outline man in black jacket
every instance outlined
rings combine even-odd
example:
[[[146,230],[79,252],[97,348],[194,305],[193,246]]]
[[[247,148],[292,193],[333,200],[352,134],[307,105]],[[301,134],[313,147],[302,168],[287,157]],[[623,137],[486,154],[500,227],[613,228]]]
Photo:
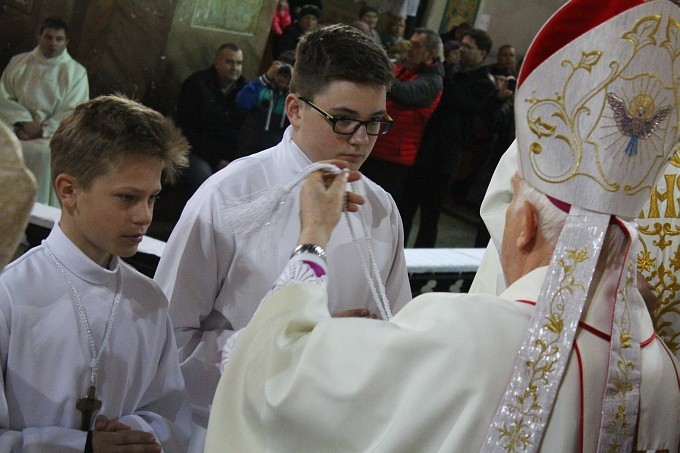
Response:
[[[400,211],[404,225],[404,235],[406,242],[416,213],[420,207],[420,222],[418,234],[414,246],[420,248],[430,248],[435,246],[440,209],[449,187],[458,167],[461,154],[466,153],[476,158],[485,154],[490,142],[489,131],[484,127],[487,123],[484,117],[489,99],[493,98],[496,91],[495,83],[483,63],[492,46],[492,41],[487,32],[474,28],[463,37],[461,48],[461,69],[444,80],[444,88],[440,102],[427,124],[416,160],[407,180],[407,186],[419,189],[409,191],[400,207]],[[462,197],[467,190],[467,184],[459,190]]]
[[[243,53],[236,44],[228,43],[219,47],[212,64],[209,68],[196,72],[186,79],[182,86],[177,108],[177,124],[182,130],[191,144],[190,165],[183,176],[181,183],[191,195],[210,175],[224,167],[237,156],[237,138],[246,112],[238,106],[235,99],[237,94],[247,82],[242,75]]]
[[[164,187],[161,198],[156,204],[154,220],[149,229],[149,235],[162,240],[167,240],[186,203],[201,184],[215,172],[223,168],[232,160],[238,157],[237,142],[241,127],[247,112],[239,107],[236,102],[236,95],[247,82],[242,75],[243,53],[236,44],[228,43],[220,46],[216,52],[212,65],[191,75],[183,82],[177,106],[176,123],[182,130],[192,147],[189,157],[189,165],[173,186]]]

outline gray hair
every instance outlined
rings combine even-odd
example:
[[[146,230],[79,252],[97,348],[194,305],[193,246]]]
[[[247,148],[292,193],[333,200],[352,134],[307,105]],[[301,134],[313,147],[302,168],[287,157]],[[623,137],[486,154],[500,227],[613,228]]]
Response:
[[[434,56],[433,58],[437,61],[441,61],[444,59],[443,44],[440,36],[438,33],[431,29],[423,27],[418,28],[414,29],[413,34],[421,34],[425,35],[426,41],[426,46],[427,50],[434,50]]]
[[[538,230],[542,235],[550,244],[555,245],[560,235],[566,221],[568,214],[559,209],[548,199],[546,195],[540,192],[521,178],[519,180],[519,190],[517,194],[517,200],[514,206],[515,212],[520,212],[525,201],[529,202],[536,210],[538,214]]]
[[[519,179],[519,191],[514,209],[518,212],[526,201],[533,205],[538,214],[538,229],[545,239],[552,245],[556,245],[566,221],[568,214],[558,208],[548,199],[546,195],[531,186],[525,180]],[[628,240],[626,233],[617,224],[609,224],[602,247],[603,252],[600,256],[596,268],[595,275],[598,280],[604,272],[610,269],[618,269],[625,253],[607,253],[613,250],[622,251],[625,244]]]

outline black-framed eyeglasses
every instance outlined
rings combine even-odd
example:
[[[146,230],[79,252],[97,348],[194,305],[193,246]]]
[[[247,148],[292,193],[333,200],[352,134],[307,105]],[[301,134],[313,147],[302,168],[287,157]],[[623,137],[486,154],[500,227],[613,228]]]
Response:
[[[307,99],[298,96],[299,98],[327,119],[332,125],[333,131],[338,134],[345,135],[354,135],[362,125],[366,128],[367,135],[372,136],[382,135],[387,133],[391,127],[394,121],[386,112],[381,120],[370,120],[364,121],[342,118],[336,118],[323,110]]]

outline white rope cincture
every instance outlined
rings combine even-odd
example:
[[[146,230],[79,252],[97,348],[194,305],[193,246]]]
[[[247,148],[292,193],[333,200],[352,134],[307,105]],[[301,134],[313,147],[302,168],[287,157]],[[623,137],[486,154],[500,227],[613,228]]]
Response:
[[[60,263],[45,241],[43,241],[44,251],[46,255],[50,258],[59,270],[72,294],[72,299],[79,317],[85,329],[87,336],[91,358],[90,363],[91,372],[90,381],[90,386],[96,386],[98,374],[103,354],[109,340],[120,304],[123,286],[122,272],[119,265],[117,270],[118,282],[110,315],[107,321],[105,333],[99,351],[97,348],[87,315],[80,295],[64,266]]]
[[[292,179],[289,183],[282,187],[278,186],[271,187],[257,194],[257,198],[234,207],[226,207],[224,214],[231,225],[235,236],[248,237],[264,225],[270,224],[267,218],[272,218],[280,207],[284,204],[284,200],[291,192],[296,187],[313,172],[323,170],[335,175],[345,171],[334,165],[323,163],[313,163],[305,168]],[[360,217],[361,226],[364,230],[368,254],[367,258],[359,243],[348,212],[345,212],[345,218],[348,223],[352,240],[358,252],[362,268],[370,289],[375,304],[383,320],[390,320],[392,315],[389,303],[379,271],[364,219]]]
[[[369,256],[368,260],[371,265],[371,269],[368,268],[366,258],[356,238],[356,234],[352,225],[351,218],[346,210],[345,217],[349,226],[351,236],[359,255],[361,264],[371,292],[374,301],[380,312],[382,319],[390,321],[392,317],[390,306],[385,291],[384,285],[380,276],[375,259],[374,253],[370,242],[370,238],[366,232],[366,226],[362,216],[361,221],[364,231]]]

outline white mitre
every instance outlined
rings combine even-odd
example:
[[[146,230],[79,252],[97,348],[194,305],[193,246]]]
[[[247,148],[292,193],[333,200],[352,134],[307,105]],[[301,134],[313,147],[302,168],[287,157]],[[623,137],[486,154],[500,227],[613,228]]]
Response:
[[[668,0],[570,0],[542,28],[527,53],[521,71],[515,101],[516,132],[520,173],[524,180],[542,192],[569,215],[555,249],[532,319],[516,360],[514,372],[488,433],[484,451],[494,451],[500,446],[516,451],[537,451],[540,445],[567,363],[599,257],[616,255],[627,257],[619,271],[621,277],[611,309],[614,318],[607,383],[603,400],[599,450],[631,451],[637,424],[640,371],[640,335],[633,300],[637,300],[635,253],[637,230],[633,220],[641,211],[680,140],[680,8]],[[626,232],[629,240],[617,250],[601,248],[610,223]]]
[[[0,216],[0,272],[9,261],[15,252],[20,239],[26,225],[31,208],[35,199],[36,189],[36,184],[32,174],[26,169],[23,163],[20,144],[15,135],[0,122],[0,208],[2,212]]]

